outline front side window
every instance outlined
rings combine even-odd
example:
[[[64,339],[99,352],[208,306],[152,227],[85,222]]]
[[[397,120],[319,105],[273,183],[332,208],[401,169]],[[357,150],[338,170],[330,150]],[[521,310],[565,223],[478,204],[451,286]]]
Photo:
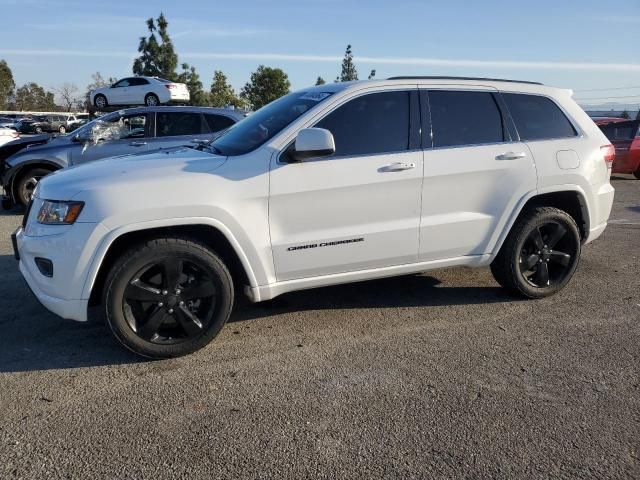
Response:
[[[410,115],[410,94],[406,91],[398,92],[383,92],[365,95],[356,98],[339,107],[317,123],[314,127],[327,129],[333,134],[336,147],[335,156],[352,156],[405,151],[409,149]]]
[[[535,140],[573,137],[578,134],[571,123],[557,105],[549,98],[537,95],[533,95],[509,93],[501,93],[504,99],[518,131],[521,140]]]
[[[83,140],[95,143],[112,140],[135,138],[142,138],[146,136],[146,130],[147,114],[137,114],[123,115],[118,113],[114,113],[97,119],[85,126],[82,130],[78,132],[78,137]]]
[[[288,94],[272,102],[235,124],[222,135],[215,139],[210,145],[213,150],[222,155],[242,155],[254,150],[268,141],[301,116],[323,102],[332,95],[332,92],[325,92],[314,89],[307,91],[300,91]]]
[[[188,112],[163,112],[157,113],[156,122],[156,133],[157,137],[191,135],[197,135],[205,132],[200,113]]]
[[[123,79],[115,84],[114,87],[117,88],[122,87],[126,87],[130,85],[130,79]]]
[[[434,147],[447,147],[499,143],[504,142],[507,134],[502,116],[493,94],[489,92],[451,91],[442,91],[437,90],[429,92],[429,102],[432,122],[433,142]]]

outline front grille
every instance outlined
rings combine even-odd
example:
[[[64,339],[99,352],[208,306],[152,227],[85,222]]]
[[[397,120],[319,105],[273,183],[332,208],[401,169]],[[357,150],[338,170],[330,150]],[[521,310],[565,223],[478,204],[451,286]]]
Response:
[[[25,228],[26,228],[27,223],[29,216],[33,204],[33,200],[34,199],[30,200],[25,210],[25,211],[22,222],[22,227]]]

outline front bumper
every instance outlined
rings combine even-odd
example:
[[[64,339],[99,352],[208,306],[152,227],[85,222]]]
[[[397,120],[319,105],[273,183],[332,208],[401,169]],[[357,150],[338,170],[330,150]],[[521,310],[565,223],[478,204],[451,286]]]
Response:
[[[88,296],[83,295],[84,286],[97,246],[107,232],[101,224],[77,223],[52,232],[43,232],[44,226],[32,227],[33,232],[28,235],[24,228],[19,228],[12,236],[15,254],[19,259],[19,268],[30,289],[39,301],[49,310],[62,318],[79,321],[87,321]],[[36,256],[51,259],[53,266],[53,277],[47,277],[40,272],[35,261]]]

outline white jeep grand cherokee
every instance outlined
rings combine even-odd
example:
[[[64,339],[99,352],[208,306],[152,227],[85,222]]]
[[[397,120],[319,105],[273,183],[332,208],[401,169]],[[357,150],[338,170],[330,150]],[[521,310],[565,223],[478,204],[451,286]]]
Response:
[[[407,77],[384,80],[323,85],[288,94],[241,121],[212,143],[108,159],[57,172],[41,181],[14,241],[21,271],[39,301],[63,318],[86,321],[88,305],[102,303],[108,324],[122,345],[143,356],[157,358],[179,356],[202,348],[218,334],[230,315],[238,286],[256,303],[295,290],[417,272],[456,265],[490,267],[498,283],[513,292],[533,299],[551,295],[565,286],[576,270],[582,245],[596,239],[606,227],[615,191],[609,182],[614,150],[604,135],[571,98],[571,92],[532,83],[483,79]]]

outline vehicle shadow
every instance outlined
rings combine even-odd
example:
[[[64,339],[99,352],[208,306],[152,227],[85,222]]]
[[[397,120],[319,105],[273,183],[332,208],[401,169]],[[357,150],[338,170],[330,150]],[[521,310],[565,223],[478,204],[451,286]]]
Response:
[[[430,307],[453,305],[484,304],[520,301],[520,299],[509,295],[504,289],[497,286],[473,287],[441,286],[441,281],[431,275],[420,274],[395,277],[287,293],[272,300],[252,305],[248,300],[239,299],[236,311],[229,322],[234,322],[252,320],[275,315],[310,310],[331,310],[385,308]]]
[[[95,309],[89,312],[89,322],[80,323],[62,319],[49,312],[35,299],[18,271],[17,264],[11,255],[0,256],[0,312],[0,373],[39,371],[137,363],[146,361],[121,347],[113,337]],[[267,302],[252,304],[241,295],[230,322],[244,322],[289,313],[313,310],[337,310],[367,308],[421,307],[455,305],[480,304],[518,301],[496,286],[474,287],[442,286],[439,280],[432,276],[422,275],[408,275],[397,277],[289,293]]]

